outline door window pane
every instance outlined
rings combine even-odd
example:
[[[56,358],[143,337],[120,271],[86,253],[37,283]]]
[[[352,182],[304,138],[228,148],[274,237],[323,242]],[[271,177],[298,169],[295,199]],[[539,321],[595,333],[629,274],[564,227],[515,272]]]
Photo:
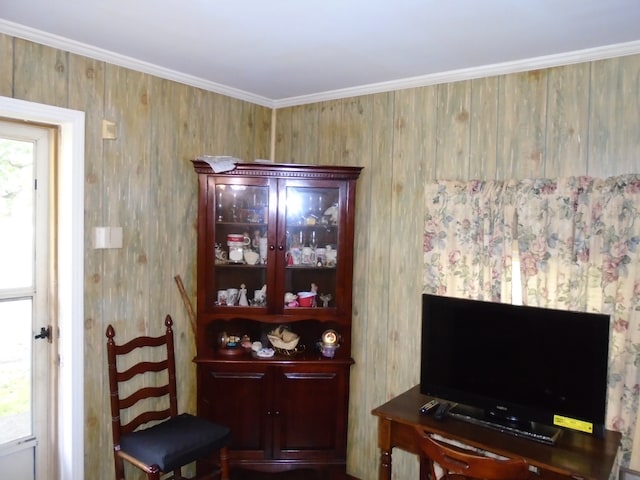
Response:
[[[32,334],[31,325],[32,307],[30,299],[1,301],[0,304],[0,360],[0,444],[8,442],[31,435],[32,430],[31,421],[31,360]]]
[[[0,266],[0,290],[5,289],[30,288],[33,284],[34,240],[33,224],[34,218],[34,180],[35,176],[33,159],[34,151],[33,143],[8,139],[0,139],[0,233]]]

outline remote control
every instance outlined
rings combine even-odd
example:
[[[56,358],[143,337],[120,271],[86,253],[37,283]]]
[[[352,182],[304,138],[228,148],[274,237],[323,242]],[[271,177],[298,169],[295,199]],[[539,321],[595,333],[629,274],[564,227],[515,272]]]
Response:
[[[439,405],[439,402],[434,399],[430,401],[421,406],[419,410],[421,414],[427,414],[433,411],[434,408]]]
[[[434,414],[434,418],[438,420],[440,420],[444,418],[447,414],[449,410],[451,405],[450,404],[445,402],[439,405]]]

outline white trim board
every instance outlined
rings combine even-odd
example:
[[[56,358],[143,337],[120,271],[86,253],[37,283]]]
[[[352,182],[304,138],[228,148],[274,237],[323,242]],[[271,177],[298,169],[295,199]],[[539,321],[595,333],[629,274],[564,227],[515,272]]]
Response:
[[[320,102],[325,101],[420,87],[509,74],[601,60],[629,55],[640,54],[640,41],[626,43],[559,54],[501,63],[419,76],[392,81],[366,85],[310,95],[282,99],[273,101],[273,108],[280,108]]]
[[[271,108],[273,100],[238,89],[206,80],[120,54],[35,29],[2,19],[0,19],[0,32],[12,36],[87,57],[152,75],[202,89]]]
[[[71,480],[85,478],[84,473],[84,315],[83,306],[84,284],[84,158],[85,116],[84,112],[19,100],[0,96],[0,117],[36,122],[58,126],[60,130],[58,237],[58,308],[60,339],[59,346],[60,361],[58,416],[58,460],[60,480]]]
[[[341,89],[294,97],[278,99],[271,99],[238,89],[206,80],[135,59],[15,23],[0,19],[0,32],[13,36],[95,59],[224,95],[274,109],[365,95],[453,82],[560,66],[636,54],[640,54],[640,41],[629,42],[551,55],[426,75]]]

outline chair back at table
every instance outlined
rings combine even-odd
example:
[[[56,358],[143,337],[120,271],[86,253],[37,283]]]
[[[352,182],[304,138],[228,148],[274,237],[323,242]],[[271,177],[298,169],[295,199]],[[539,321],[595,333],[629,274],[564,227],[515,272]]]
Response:
[[[415,426],[415,433],[420,451],[421,465],[421,480],[436,480],[440,478],[463,478],[487,480],[523,480],[529,477],[530,472],[526,461],[522,458],[510,459],[501,459],[485,456],[477,452],[456,447],[434,439],[419,426]],[[444,472],[444,477],[439,477],[436,464],[440,466]]]

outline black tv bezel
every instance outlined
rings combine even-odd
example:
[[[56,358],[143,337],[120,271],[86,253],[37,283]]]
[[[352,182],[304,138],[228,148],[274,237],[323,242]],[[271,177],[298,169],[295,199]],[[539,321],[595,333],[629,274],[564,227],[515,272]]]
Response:
[[[557,411],[551,411],[539,406],[534,407],[511,402],[497,396],[493,397],[459,389],[451,385],[437,385],[430,381],[428,376],[429,368],[426,364],[428,342],[423,341],[429,330],[428,319],[424,318],[430,301],[453,304],[463,302],[468,307],[499,309],[509,315],[517,315],[525,309],[531,314],[544,315],[548,311],[572,316],[579,315],[594,322],[603,322],[602,329],[606,325],[607,332],[606,347],[606,365],[604,369],[604,378],[600,379],[601,391],[597,394],[605,400],[602,411],[598,418],[571,417],[593,424],[593,435],[603,438],[605,430],[604,426],[606,413],[608,368],[610,335],[610,315],[588,312],[579,312],[538,307],[524,306],[459,298],[425,293],[422,297],[422,319],[420,355],[420,393],[468,407],[483,415],[483,420],[494,420],[498,423],[507,424],[538,424],[563,428],[553,424],[553,418]]]

